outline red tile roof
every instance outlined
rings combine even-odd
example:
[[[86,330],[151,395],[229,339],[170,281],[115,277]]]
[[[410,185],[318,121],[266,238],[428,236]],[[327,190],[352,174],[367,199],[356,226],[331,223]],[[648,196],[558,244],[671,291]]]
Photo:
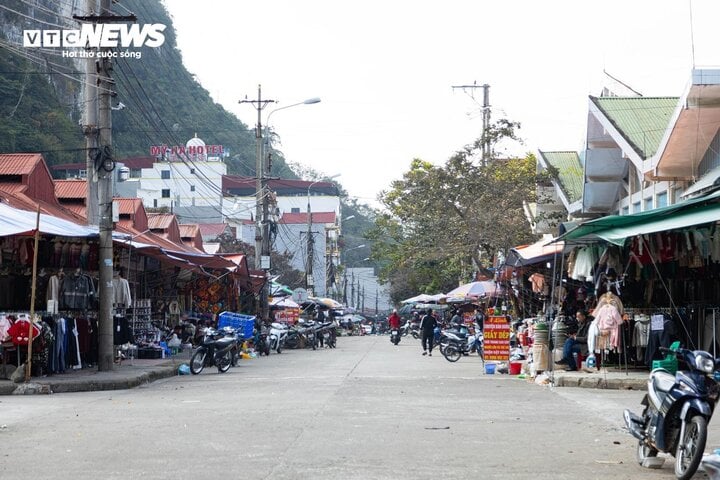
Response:
[[[86,208],[84,205],[72,204],[65,204],[67,205],[63,205],[63,207],[71,211],[77,215],[83,218],[87,218],[86,212]]]
[[[306,211],[302,213],[284,213],[281,218],[279,223],[288,224],[308,224],[308,216]],[[336,223],[336,216],[335,212],[311,212],[312,224],[321,224]]]
[[[7,193],[13,194],[24,193],[27,189],[27,185],[19,183],[4,182],[0,182],[0,190]]]
[[[0,175],[27,175],[32,172],[39,162],[44,162],[40,153],[17,153],[15,154],[0,154]]]
[[[55,180],[55,194],[58,199],[85,199],[87,196],[87,180]]]

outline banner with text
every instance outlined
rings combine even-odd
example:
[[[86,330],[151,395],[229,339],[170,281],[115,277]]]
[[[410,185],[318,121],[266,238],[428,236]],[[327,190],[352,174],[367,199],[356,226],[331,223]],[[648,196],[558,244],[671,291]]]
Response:
[[[484,357],[485,361],[500,361],[505,362],[509,361],[510,337],[510,325],[505,316],[488,316],[484,322]]]

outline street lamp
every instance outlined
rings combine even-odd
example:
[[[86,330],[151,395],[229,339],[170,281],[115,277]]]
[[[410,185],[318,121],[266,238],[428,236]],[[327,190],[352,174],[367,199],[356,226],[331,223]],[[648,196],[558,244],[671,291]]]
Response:
[[[313,288],[314,284],[313,273],[314,251],[314,239],[312,235],[312,216],[310,200],[310,191],[312,186],[320,182],[333,179],[339,177],[341,174],[336,174],[324,179],[312,181],[307,188],[307,257],[306,280],[306,288],[309,294],[313,296]]]

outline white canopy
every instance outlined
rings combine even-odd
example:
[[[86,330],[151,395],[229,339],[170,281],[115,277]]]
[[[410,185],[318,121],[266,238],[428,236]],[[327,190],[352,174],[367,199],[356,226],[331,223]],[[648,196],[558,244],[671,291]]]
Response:
[[[411,303],[427,303],[438,302],[442,299],[446,297],[441,292],[440,294],[431,295],[425,294],[421,294],[404,300],[400,303],[406,304]]]
[[[34,233],[36,227],[37,213],[32,211],[23,210],[15,208],[0,202],[0,236],[7,236]],[[99,234],[97,227],[84,226],[59,218],[49,215],[40,213],[39,231],[43,234],[57,235],[71,237],[85,237],[98,236]]]

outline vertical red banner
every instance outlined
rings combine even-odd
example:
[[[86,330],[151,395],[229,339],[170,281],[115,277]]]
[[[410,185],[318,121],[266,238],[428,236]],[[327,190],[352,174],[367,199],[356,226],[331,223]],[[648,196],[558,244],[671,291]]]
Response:
[[[509,362],[510,337],[510,325],[505,316],[488,316],[484,322],[484,357],[485,361],[492,361]]]

